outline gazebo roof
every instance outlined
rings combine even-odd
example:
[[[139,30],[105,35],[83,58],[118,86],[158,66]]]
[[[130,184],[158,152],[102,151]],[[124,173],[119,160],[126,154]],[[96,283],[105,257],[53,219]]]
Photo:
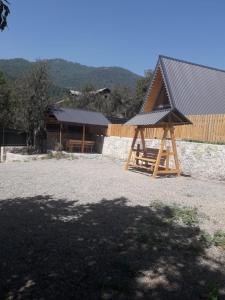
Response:
[[[175,109],[166,109],[164,110],[154,111],[147,113],[142,113],[138,114],[127,122],[126,121],[125,125],[132,125],[148,127],[164,127],[168,124],[177,125],[191,124],[190,120],[189,120],[182,114],[177,110]]]
[[[102,113],[80,109],[64,108],[52,108],[51,112],[59,122],[64,123],[78,124],[87,125],[104,126],[108,126],[109,123],[110,125],[110,122]]]

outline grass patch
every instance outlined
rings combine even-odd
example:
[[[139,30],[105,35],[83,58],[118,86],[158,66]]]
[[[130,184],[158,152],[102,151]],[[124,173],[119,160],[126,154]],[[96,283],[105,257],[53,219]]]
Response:
[[[166,206],[161,202],[159,201],[154,201],[150,206],[155,209],[164,209],[165,217],[165,221],[170,222],[170,223],[176,221],[180,222],[188,226],[193,226],[199,224],[199,220],[200,214],[199,216],[197,208],[181,207],[176,205]]]
[[[208,233],[204,231],[202,231],[199,238],[199,242],[201,243],[207,248],[211,247],[213,244],[213,237]]]
[[[199,222],[199,218],[197,208],[191,208],[174,206],[170,208],[172,212],[173,220],[180,221],[184,224],[190,226],[197,225]]]
[[[63,153],[62,151],[58,151],[54,152],[48,152],[47,156],[44,158],[42,159],[58,159],[56,160],[63,159],[68,159],[72,160],[77,159],[79,158],[77,157],[72,154]]]
[[[223,248],[225,251],[225,232],[221,231],[223,230],[220,230],[216,231],[213,237],[213,243],[215,246]]]
[[[200,236],[199,241],[204,244],[205,247],[211,247],[213,245],[217,247],[221,247],[224,251],[225,249],[225,232],[221,231],[223,230],[219,230],[215,232],[213,236],[212,236],[206,232],[202,232]]]

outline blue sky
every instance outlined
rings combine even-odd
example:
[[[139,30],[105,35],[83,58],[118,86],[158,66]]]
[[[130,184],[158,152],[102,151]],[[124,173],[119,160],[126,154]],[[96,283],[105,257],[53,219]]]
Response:
[[[109,0],[23,0],[11,0],[11,14],[9,20],[9,28],[0,34],[0,58],[11,58],[20,57],[32,60],[44,58],[62,58],[87,65],[98,66],[120,66],[141,74],[147,69],[154,68],[158,55],[162,54],[220,68],[225,69],[225,0]]]

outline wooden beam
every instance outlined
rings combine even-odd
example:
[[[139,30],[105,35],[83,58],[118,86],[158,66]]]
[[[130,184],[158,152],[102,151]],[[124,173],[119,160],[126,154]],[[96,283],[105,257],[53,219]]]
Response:
[[[145,137],[144,139],[144,128],[141,128],[140,131],[141,140],[142,144],[142,147],[144,155],[146,154]]]
[[[137,128],[136,127],[135,132],[132,143],[131,147],[129,152],[127,161],[125,165],[125,170],[128,170],[130,162],[131,156],[132,156],[132,152],[134,151],[135,142],[136,142],[139,131],[139,128]]]
[[[153,177],[156,177],[157,176],[160,163],[162,155],[164,148],[164,146],[166,139],[168,131],[168,128],[164,128],[163,136],[161,141],[159,150],[155,166],[154,168]]]
[[[60,150],[62,150],[62,123],[60,123],[60,129],[59,138]]]
[[[82,138],[82,145],[81,152],[84,153],[84,149],[85,139],[85,125],[83,125],[83,129]]]
[[[170,129],[170,133],[172,146],[174,157],[175,165],[177,172],[178,177],[180,174],[180,167],[178,158],[176,144],[174,132],[174,128],[172,127]]]

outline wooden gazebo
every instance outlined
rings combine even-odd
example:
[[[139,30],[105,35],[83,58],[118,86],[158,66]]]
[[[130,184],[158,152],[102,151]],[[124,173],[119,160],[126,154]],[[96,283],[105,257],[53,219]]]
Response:
[[[66,108],[52,108],[48,113],[46,117],[47,144],[47,147],[53,149],[58,145],[62,149],[72,152],[73,150],[77,151],[82,152],[92,151],[95,145],[95,140],[96,136],[101,135],[105,135],[108,125],[110,122],[102,113],[80,109]]]

